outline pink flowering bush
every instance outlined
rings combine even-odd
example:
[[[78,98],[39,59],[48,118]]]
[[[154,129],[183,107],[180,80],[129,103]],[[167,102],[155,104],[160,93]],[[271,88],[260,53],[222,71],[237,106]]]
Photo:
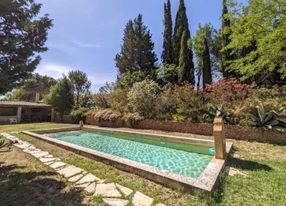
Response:
[[[204,90],[206,100],[218,105],[223,105],[227,103],[229,103],[233,101],[246,99],[250,94],[251,92],[249,85],[238,82],[235,78],[231,78],[227,80],[224,79],[220,80],[216,83],[215,84],[207,85],[205,91]]]

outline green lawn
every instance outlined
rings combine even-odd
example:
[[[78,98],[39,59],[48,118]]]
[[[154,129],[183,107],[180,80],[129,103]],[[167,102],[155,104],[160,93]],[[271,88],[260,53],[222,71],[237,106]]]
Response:
[[[99,162],[83,157],[55,146],[22,134],[17,135],[24,140],[32,142],[35,146],[48,151],[52,154],[59,157],[64,161],[82,168],[108,181],[114,181],[131,188],[142,192],[154,198],[156,202],[161,202],[171,206],[210,205],[285,205],[286,199],[285,193],[286,189],[286,146],[276,146],[268,144],[255,143],[251,143],[244,141],[234,141],[234,149],[228,161],[228,165],[239,169],[249,175],[245,177],[239,176],[234,177],[223,175],[221,179],[222,183],[217,193],[211,198],[201,194],[192,195],[187,193],[170,189],[135,175],[121,171],[117,169]],[[0,131],[11,131],[27,129],[49,128],[55,126],[52,124],[34,124],[32,125],[22,125],[12,126],[13,128],[8,129],[0,125]],[[97,199],[93,199],[90,205],[102,205]],[[2,156],[0,156],[0,162],[3,161]],[[65,126],[57,124],[57,127]],[[31,164],[34,164],[34,161],[31,160]]]
[[[68,124],[50,123],[29,123],[27,124],[16,124],[4,125],[0,125],[0,132],[17,132],[25,130],[29,130],[46,129],[55,128],[68,127],[77,126],[75,125]]]

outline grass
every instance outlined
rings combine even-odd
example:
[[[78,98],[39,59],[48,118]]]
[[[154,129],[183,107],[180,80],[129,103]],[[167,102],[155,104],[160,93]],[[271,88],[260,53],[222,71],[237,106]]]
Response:
[[[0,132],[19,132],[25,130],[30,130],[45,129],[56,128],[69,127],[76,126],[71,124],[67,124],[49,123],[28,123],[26,124],[16,124],[4,125],[0,125]]]
[[[193,195],[180,191],[176,191],[165,187],[140,177],[136,175],[125,172],[99,162],[83,157],[71,152],[69,152],[58,147],[19,133],[19,137],[34,144],[38,148],[49,151],[52,154],[59,157],[64,161],[82,168],[108,181],[114,181],[130,188],[134,190],[138,190],[154,198],[156,202],[161,202],[167,205],[175,206],[206,205],[285,205],[286,199],[285,190],[286,192],[286,147],[259,143],[252,143],[244,141],[234,141],[234,149],[228,160],[228,165],[236,168],[248,174],[246,177],[238,176],[231,177],[231,176],[222,175],[221,180],[222,184],[217,193],[212,197],[208,197],[202,194],[197,194]],[[40,165],[32,157],[22,156],[18,154],[16,158],[11,158],[10,164],[18,160],[17,165],[28,158],[28,162],[23,164],[27,167],[34,164],[33,170],[38,172]],[[29,125],[29,129],[50,128],[53,124],[34,124],[34,126]],[[103,205],[99,199],[93,198],[89,204],[92,205]],[[19,128],[27,130],[26,125],[17,125],[20,127],[15,127],[9,131],[21,130]],[[0,153],[0,162],[5,161]],[[0,132],[5,128],[0,126]],[[64,125],[57,125],[58,128]],[[0,195],[4,193],[0,191]],[[75,195],[79,198],[80,195]]]

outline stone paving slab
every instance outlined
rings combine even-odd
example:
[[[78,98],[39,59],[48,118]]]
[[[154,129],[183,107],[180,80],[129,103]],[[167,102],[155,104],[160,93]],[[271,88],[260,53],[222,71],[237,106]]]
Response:
[[[94,194],[96,185],[95,183],[91,183],[91,184],[83,189],[89,194]]]
[[[132,204],[135,206],[151,206],[153,202],[153,198],[151,198],[140,192],[136,191],[136,192],[132,200]]]
[[[76,188],[85,188],[89,186],[91,184],[89,183],[83,183],[85,184],[75,185]]]
[[[79,174],[79,175],[74,176],[68,179],[68,181],[74,183],[81,179],[83,176],[83,174]]]
[[[94,194],[95,196],[110,197],[121,197],[121,195],[119,191],[117,189],[115,183],[109,183],[105,184],[97,184],[95,190],[95,194]]]
[[[91,182],[97,181],[101,180],[97,177],[89,173],[90,174],[88,174],[78,181],[76,184],[81,184]]]
[[[40,158],[39,160],[44,163],[52,162],[56,162],[55,161],[60,159],[56,158],[50,158],[42,157],[44,158]]]
[[[121,185],[117,184],[116,183],[117,188],[127,197],[128,196],[132,193],[133,193],[133,190],[130,189]]]
[[[110,206],[126,206],[128,204],[128,200],[126,200],[115,198],[103,198],[103,201]]]
[[[50,165],[49,166],[54,169],[55,169],[65,166],[66,164],[62,162],[56,162],[54,163],[53,163]]]
[[[66,177],[67,178],[69,178],[73,176],[83,172],[83,170],[77,167],[73,166],[70,166],[66,167],[62,169],[57,171],[57,173],[58,173]]]
[[[39,158],[49,155],[49,153],[47,152],[38,152],[40,153],[36,153],[32,154],[34,157]]]
[[[159,203],[154,206],[167,206],[165,204]]]

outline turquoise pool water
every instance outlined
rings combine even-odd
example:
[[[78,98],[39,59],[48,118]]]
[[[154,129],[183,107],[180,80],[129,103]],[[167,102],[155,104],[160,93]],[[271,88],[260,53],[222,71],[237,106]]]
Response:
[[[213,156],[211,155],[194,152],[190,151],[186,151],[186,145],[179,144],[173,145],[176,143],[168,144],[168,142],[150,141],[150,138],[145,140],[144,137],[137,137],[138,141],[134,141],[134,137],[128,138],[129,134],[124,135],[120,134],[107,133],[92,131],[75,131],[77,132],[56,133],[47,135],[53,138],[102,152],[110,154],[131,160],[152,166],[171,172],[195,178],[199,176],[211,160]],[[204,151],[208,148],[201,148],[197,146],[190,146],[191,150],[199,150]],[[178,149],[182,146],[183,150]],[[176,147],[174,148],[170,147],[170,145]]]

